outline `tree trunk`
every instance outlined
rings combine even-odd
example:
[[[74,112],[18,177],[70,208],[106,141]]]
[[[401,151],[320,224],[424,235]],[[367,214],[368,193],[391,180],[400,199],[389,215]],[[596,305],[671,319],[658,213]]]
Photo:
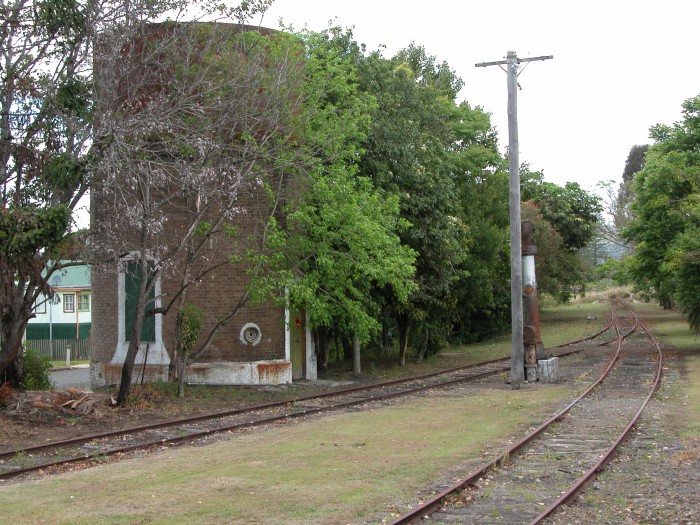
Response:
[[[383,322],[382,325],[381,337],[380,346],[380,355],[385,355],[387,351],[390,347],[390,340],[386,324],[386,322]]]
[[[323,328],[319,328],[314,331],[314,335],[316,343],[316,350],[318,357],[318,363],[321,370],[327,370],[329,358],[329,348],[330,338],[327,329]]]
[[[346,336],[342,336],[341,339],[342,342],[343,358],[346,361],[351,361],[353,358],[353,341]]]
[[[422,362],[424,359],[427,352],[428,345],[429,341],[430,333],[429,329],[425,326],[425,334],[423,344],[418,354],[417,358],[418,362]]]
[[[117,406],[124,407],[129,397],[135,359],[140,346],[138,338],[137,340],[132,333],[132,338],[129,344],[126,357],[122,367],[122,371],[119,391],[116,401]],[[136,323],[135,321],[134,325],[142,326],[142,323]]]
[[[117,406],[121,407],[125,406],[129,396],[132,381],[133,371],[135,360],[139,350],[141,333],[144,321],[145,313],[145,301],[147,296],[148,274],[148,264],[144,253],[141,258],[140,264],[141,280],[139,284],[139,291],[134,316],[134,320],[128,350],[123,364],[119,391],[116,402]]]
[[[14,388],[20,388],[22,383],[23,375],[22,337],[26,328],[27,320],[15,319],[12,315],[3,316],[0,326],[0,384],[6,382]]]
[[[359,338],[355,335],[352,340],[353,354],[353,375],[361,375],[361,353],[360,342]]]
[[[24,377],[24,359],[23,352],[19,351],[15,357],[15,359],[11,361],[8,367],[6,368],[3,380],[0,384],[5,381],[14,388],[19,389],[22,385]]]
[[[399,360],[401,366],[405,366],[406,362],[406,356],[408,344],[408,333],[410,325],[410,321],[407,315],[398,315],[397,318],[397,322],[399,333]]]
[[[178,386],[178,398],[185,398],[185,380],[186,372],[188,357],[188,353],[183,351],[184,352],[180,352],[180,359],[178,362],[177,370]]]

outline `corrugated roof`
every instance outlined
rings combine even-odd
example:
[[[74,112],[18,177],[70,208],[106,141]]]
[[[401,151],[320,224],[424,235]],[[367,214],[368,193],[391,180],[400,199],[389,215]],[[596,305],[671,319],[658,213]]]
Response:
[[[72,266],[56,271],[49,280],[49,284],[53,287],[64,288],[91,288],[90,270],[89,265],[84,265]]]

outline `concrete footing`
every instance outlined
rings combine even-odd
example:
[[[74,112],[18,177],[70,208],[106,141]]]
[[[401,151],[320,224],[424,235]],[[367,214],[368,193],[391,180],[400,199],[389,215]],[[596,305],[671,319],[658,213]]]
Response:
[[[537,371],[539,381],[543,383],[553,383],[559,380],[559,361],[558,357],[553,357],[548,359],[538,360]]]
[[[283,360],[269,360],[271,361],[191,363],[188,367],[185,381],[190,384],[233,385],[273,385],[288,384],[292,382],[292,362]],[[92,388],[110,385],[119,385],[121,378],[122,364],[92,362],[91,367],[90,379]],[[133,383],[146,383],[160,380],[168,381],[168,365],[145,365],[137,363],[134,367],[132,379]]]

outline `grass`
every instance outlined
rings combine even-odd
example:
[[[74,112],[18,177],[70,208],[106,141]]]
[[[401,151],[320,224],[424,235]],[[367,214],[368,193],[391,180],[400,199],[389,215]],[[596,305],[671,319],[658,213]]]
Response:
[[[392,379],[455,366],[465,365],[486,360],[511,356],[511,336],[509,332],[482,342],[466,345],[457,345],[446,349],[422,363],[416,363],[412,359],[403,367],[398,366],[396,356],[391,353],[381,356],[368,356],[364,363],[365,375],[371,375],[379,379]],[[546,348],[586,337],[600,330],[607,322],[609,307],[607,303],[588,302],[584,303],[578,302],[564,305],[553,305],[541,308],[541,336]],[[337,363],[329,374],[336,378],[349,378],[349,372],[341,367],[349,368],[350,364]],[[589,313],[593,319],[588,319]]]
[[[50,362],[52,368],[62,368],[66,366],[65,360],[51,360]],[[70,366],[88,365],[90,364],[90,360],[70,360]]]
[[[684,359],[685,375],[683,381],[669,392],[669,396],[677,400],[680,404],[681,417],[677,418],[677,423],[682,427],[681,431],[683,436],[690,438],[696,438],[700,433],[700,338],[690,330],[684,317],[674,310],[665,310],[652,303],[635,303],[634,308],[642,316],[654,335],[666,345],[671,347],[671,353]]]
[[[359,413],[338,414],[312,422],[287,425],[272,432],[252,432],[230,440],[206,446],[166,450],[144,459],[135,459],[0,488],[4,521],[9,523],[96,524],[144,523],[290,523],[365,523],[395,501],[410,502],[417,491],[450,468],[470,458],[478,458],[493,445],[505,448],[508,436],[518,433],[530,420],[551,412],[565,394],[563,387],[549,385],[530,389],[527,394],[505,388],[488,395],[443,396],[436,395],[400,402],[393,406]]]
[[[328,386],[303,383],[296,383],[290,386],[273,388],[245,387],[223,387],[204,385],[187,385],[185,398],[181,400],[176,397],[176,384],[161,382],[148,385],[134,385],[130,399],[130,407],[142,410],[152,410],[155,416],[167,417],[193,411],[214,410],[232,406],[243,406],[314,394],[329,390]],[[511,337],[508,333],[480,343],[450,347],[420,363],[416,362],[414,357],[409,356],[406,366],[399,366],[396,353],[390,352],[380,355],[369,352],[363,356],[363,374],[358,378],[352,374],[352,363],[345,361],[331,363],[328,371],[319,373],[321,379],[369,382],[391,380],[497,358],[511,356]],[[609,306],[604,303],[579,302],[568,305],[552,305],[542,308],[541,317],[542,338],[546,346],[565,343],[591,335],[602,328],[606,323]],[[587,320],[589,312],[595,319]]]

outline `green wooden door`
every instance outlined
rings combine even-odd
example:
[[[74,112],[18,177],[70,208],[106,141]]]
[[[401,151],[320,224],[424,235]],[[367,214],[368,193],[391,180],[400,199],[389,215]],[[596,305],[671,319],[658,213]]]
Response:
[[[305,359],[305,349],[306,345],[305,336],[305,313],[301,311],[292,312],[290,320],[290,354],[292,365],[292,370],[293,380],[304,379]]]
[[[133,326],[136,307],[137,297],[141,279],[141,274],[140,263],[136,261],[129,261],[126,266],[125,277],[125,335],[125,341],[130,341]],[[141,333],[141,342],[155,342],[155,316],[150,316],[145,318]],[[155,292],[153,288],[148,296],[146,304],[146,311],[154,309]]]

